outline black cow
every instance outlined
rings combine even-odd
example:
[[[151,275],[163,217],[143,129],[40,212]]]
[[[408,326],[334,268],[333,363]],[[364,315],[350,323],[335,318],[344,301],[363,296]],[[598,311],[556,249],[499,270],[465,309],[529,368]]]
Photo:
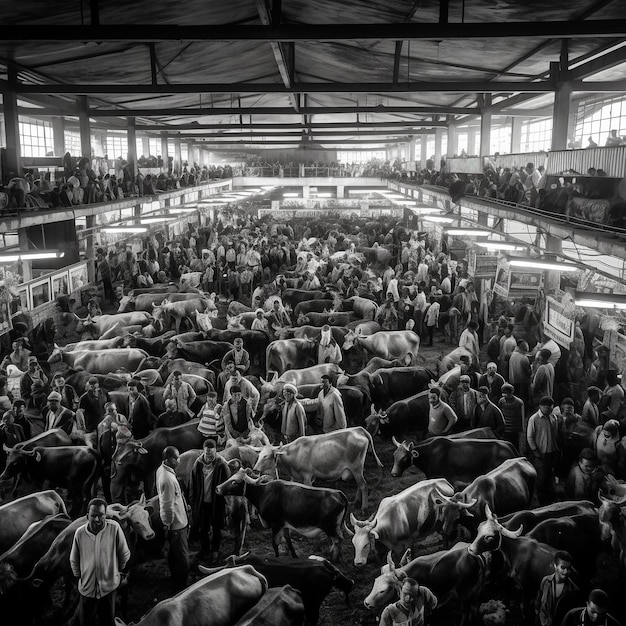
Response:
[[[428,385],[436,376],[428,369],[417,366],[397,367],[376,370],[370,375],[371,397],[376,408],[386,408],[398,401],[408,398],[428,389]]]
[[[301,593],[290,585],[268,589],[259,602],[246,613],[234,626],[274,626],[278,624],[288,624],[294,626],[299,626],[304,623],[305,611]]]
[[[126,386],[126,379],[122,376],[99,374],[92,374],[87,371],[81,370],[75,371],[69,370],[65,375],[66,384],[74,388],[77,393],[81,396],[86,390],[86,384],[90,378],[95,377],[98,379],[100,387],[106,391],[112,391]]]
[[[228,557],[227,562],[228,566],[233,567],[245,564],[251,565],[260,573],[265,576],[270,587],[277,587],[288,584],[300,591],[304,603],[307,622],[313,626],[318,623],[320,607],[326,597],[334,587],[343,592],[348,602],[348,596],[354,585],[354,581],[346,576],[334,565],[322,557],[312,556],[307,559],[303,558],[297,558],[287,561],[270,557],[263,558],[245,555],[241,557]]]
[[[371,434],[379,433],[383,436],[390,436],[401,437],[407,432],[417,432],[423,435],[428,429],[429,410],[428,395],[428,389],[408,398],[396,401],[382,415],[376,414],[377,419],[368,419],[371,424],[367,427]]]
[[[163,357],[166,352],[166,347],[170,340],[176,334],[175,331],[167,331],[166,333],[154,338],[147,338],[133,334],[124,335],[124,346],[142,349],[151,356],[158,357]]]
[[[298,303],[316,299],[325,299],[332,301],[333,299],[332,293],[315,290],[310,291],[298,289],[285,289],[282,294],[282,300],[285,306],[289,307],[293,310]],[[332,307],[332,303],[328,305]]]
[[[501,440],[479,439],[452,439],[445,437],[434,437],[417,444],[402,442],[393,439],[396,449],[394,453],[394,464],[391,472],[392,476],[400,476],[413,464],[429,478],[445,478],[452,484],[467,483],[497,467],[506,460],[518,457],[518,452],[511,443]]]
[[[326,299],[316,299],[298,303],[294,308],[293,313],[295,319],[301,314],[307,315],[312,312],[319,313],[326,311],[330,312],[334,307],[333,301]]]
[[[233,343],[222,341],[212,341],[206,340],[204,341],[196,341],[184,343],[179,342],[175,350],[175,358],[180,358],[202,364],[209,364],[216,360],[221,360],[227,352],[234,349]]]
[[[222,330],[212,329],[206,333],[207,339],[214,341],[226,342],[233,343],[234,339],[239,338],[243,340],[244,347],[248,352],[253,360],[257,358],[261,363],[268,345],[268,338],[264,332],[253,330]]]
[[[522,526],[525,534],[529,533],[533,529],[539,524],[545,520],[562,518],[586,514],[597,514],[597,510],[593,503],[586,501],[565,501],[555,503],[534,509],[521,511],[507,515],[502,516],[499,520],[500,524],[509,530],[513,530]]]
[[[42,489],[45,484],[68,489],[68,496],[72,501],[71,516],[75,517],[85,510],[87,500],[90,498],[92,487],[101,474],[101,460],[98,452],[88,446],[65,446],[49,448],[37,446],[31,450],[17,449],[7,449],[9,454],[4,472],[0,476],[0,482],[17,477],[22,474],[27,476],[38,489]]]
[[[227,480],[215,489],[219,495],[244,495],[257,510],[260,516],[272,531],[272,545],[278,558],[278,540],[284,536],[292,556],[296,555],[289,533],[289,527],[309,537],[315,536],[323,532],[329,537],[332,543],[332,557],[334,561],[340,557],[340,544],[343,537],[342,525],[348,508],[348,500],[344,493],[338,490],[323,488],[317,488],[278,479],[268,481],[266,476],[252,478],[252,471],[241,468]]]

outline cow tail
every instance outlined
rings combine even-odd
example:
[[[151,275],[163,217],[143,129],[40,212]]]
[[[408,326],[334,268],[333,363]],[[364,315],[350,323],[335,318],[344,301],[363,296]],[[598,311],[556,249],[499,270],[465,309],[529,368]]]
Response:
[[[377,482],[374,484],[378,485],[382,481],[383,475],[383,468],[384,466],[377,455],[375,449],[372,437],[370,433],[365,428],[361,428],[364,432],[368,439],[368,449],[371,447],[372,452],[379,468],[379,476]]]
[[[96,493],[98,482],[102,477],[103,473],[103,465],[102,458],[100,454],[97,450],[93,448],[89,448],[92,454],[95,458],[97,462],[92,473],[87,478],[85,482],[85,493],[87,486],[89,486],[91,493],[86,495],[89,497],[94,497],[97,495]]]

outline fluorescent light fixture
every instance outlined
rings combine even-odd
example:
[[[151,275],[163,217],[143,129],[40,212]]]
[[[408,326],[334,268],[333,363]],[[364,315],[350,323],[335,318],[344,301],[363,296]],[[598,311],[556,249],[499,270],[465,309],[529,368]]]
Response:
[[[417,205],[417,201],[411,200],[392,200],[393,203],[396,204],[404,206],[412,206]]]
[[[169,221],[176,219],[174,216],[160,216],[158,217],[146,217],[139,220],[140,224],[153,224],[162,222]]]
[[[349,189],[348,192],[350,194],[356,194],[354,195],[363,194],[371,194],[375,193],[382,194],[387,192],[387,190],[383,188],[371,188],[369,189]]]
[[[300,194],[296,192],[285,192],[287,193],[283,193],[283,197],[288,198],[293,198],[300,197]]]
[[[318,198],[331,198],[335,195],[329,192],[321,192],[323,193],[318,193],[316,194]]]
[[[5,254],[0,254],[0,262],[7,263],[19,261],[36,260],[40,260],[62,258],[65,256],[65,252],[56,250],[43,250],[39,251],[35,250],[29,251],[21,251],[8,252]]]
[[[417,207],[410,207],[410,210],[414,213],[418,215],[426,215],[431,214],[442,213],[443,209],[432,207],[427,207],[419,206]]]
[[[579,269],[577,266],[564,262],[558,262],[556,259],[552,261],[548,260],[521,258],[510,258],[509,262],[511,266],[516,267],[551,270],[569,272],[577,271]]]
[[[192,208],[188,207],[179,207],[175,208],[170,208],[169,210],[170,214],[180,214],[196,212],[198,210],[197,207]]]
[[[106,227],[102,228],[102,232],[111,233],[144,233],[148,230],[146,227],[138,226],[116,226],[114,227]]]
[[[527,249],[527,246],[517,245],[512,243],[493,241],[475,241],[475,245],[491,250],[517,251],[521,251]]]
[[[445,233],[449,235],[458,236],[477,236],[475,237],[484,236],[488,236],[492,234],[491,231],[471,228],[449,228],[451,229],[446,229]]]
[[[0,262],[8,263],[15,262],[19,260],[19,255],[13,255],[8,254],[4,255],[0,255]]]
[[[434,215],[425,215],[422,219],[425,221],[440,223],[452,223],[454,220],[454,218],[442,216]]]
[[[585,307],[599,308],[604,309],[626,309],[626,302],[609,302],[602,300],[593,299],[589,298],[584,298],[576,299],[575,302],[576,306]],[[602,295],[600,294],[589,294],[591,296]]]
[[[274,186],[262,186],[262,189],[265,191],[269,191],[274,189],[276,187]]]

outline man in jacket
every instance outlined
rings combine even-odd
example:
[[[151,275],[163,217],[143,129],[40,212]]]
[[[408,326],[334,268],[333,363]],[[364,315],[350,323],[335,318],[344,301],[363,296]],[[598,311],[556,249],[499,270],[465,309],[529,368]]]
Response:
[[[243,339],[239,337],[233,340],[234,349],[226,353],[223,358],[221,363],[222,369],[225,369],[226,363],[232,360],[235,364],[236,368],[240,370],[244,374],[249,371],[250,363],[250,355],[243,347]]]
[[[288,443],[306,434],[306,417],[305,410],[301,403],[296,398],[298,391],[294,384],[286,383],[283,389],[283,395],[284,401],[281,410],[281,425],[280,429],[284,442]]]
[[[80,626],[91,626],[97,622],[102,626],[115,626],[115,605],[116,591],[121,581],[121,573],[130,558],[130,551],[120,525],[115,521],[106,518],[106,501],[98,497],[90,501],[88,508],[87,523],[77,529],[74,536],[70,554],[70,563],[73,575],[78,579],[79,602],[74,618]]]
[[[191,411],[190,407],[196,398],[196,393],[189,383],[183,380],[181,371],[177,370],[173,372],[173,381],[166,385],[163,397],[166,399],[172,399],[176,401],[177,409],[182,412],[189,412]]]
[[[163,451],[162,456],[163,461],[156,473],[156,483],[159,500],[159,512],[169,544],[168,564],[176,593],[186,588],[189,572],[188,529],[189,524],[186,504],[175,472],[180,460],[180,454],[177,448],[168,445]]]
[[[57,428],[62,429],[67,435],[71,434],[75,424],[74,413],[69,409],[61,405],[62,398],[60,393],[53,391],[47,397],[49,411],[45,415],[45,430],[51,430]]]
[[[325,374],[321,376],[322,388],[318,395],[318,422],[321,422],[322,432],[326,433],[347,428],[347,421],[342,397],[339,391],[332,384],[329,376]]]
[[[477,405],[473,427],[478,428],[489,427],[494,431],[497,437],[501,439],[504,433],[505,425],[503,414],[500,410],[489,398],[489,388],[486,386],[480,386],[477,391]]]
[[[98,424],[104,416],[105,412],[104,406],[110,399],[107,392],[99,388],[99,381],[97,377],[93,376],[88,381],[86,385],[86,392],[81,396],[78,410],[82,417],[78,422],[82,421],[82,425],[86,433],[95,433]]]
[[[201,549],[200,558],[209,558],[211,562],[215,562],[218,557],[225,514],[225,498],[216,493],[216,487],[221,484],[230,477],[230,471],[227,463],[217,452],[215,439],[207,439],[203,445],[203,451],[192,467],[189,491],[192,510],[192,528],[195,535],[199,535]]]
[[[140,439],[146,436],[153,430],[155,422],[147,399],[143,395],[139,393],[138,385],[135,380],[131,380],[127,383],[129,408],[128,417],[129,426],[135,439]]]
[[[230,380],[227,381],[224,387],[223,399],[222,400],[225,405],[231,398],[233,388],[238,387],[244,399],[247,400],[250,405],[253,415],[255,414],[260,400],[260,393],[250,381],[243,377],[241,370],[237,367],[231,374]]]
[[[553,573],[544,577],[541,582],[538,594],[535,602],[538,626],[560,626],[563,617],[575,604],[579,591],[578,587],[573,583],[570,576],[572,569],[572,557],[568,552],[559,551],[554,554]]]
[[[468,374],[461,374],[458,387],[449,395],[448,403],[457,416],[458,420],[455,426],[455,432],[461,432],[470,429],[475,417],[475,413],[478,403],[478,392],[470,387],[471,379]]]
[[[244,398],[240,387],[235,385],[230,388],[231,396],[228,401],[223,404],[222,413],[225,434],[227,438],[240,440],[248,436],[250,429],[254,427],[253,418],[253,412],[249,401]]]

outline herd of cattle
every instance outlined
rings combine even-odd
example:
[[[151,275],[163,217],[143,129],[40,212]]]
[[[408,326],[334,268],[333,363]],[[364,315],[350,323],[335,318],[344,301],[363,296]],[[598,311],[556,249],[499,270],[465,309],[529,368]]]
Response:
[[[236,554],[181,593],[158,604],[138,622],[144,626],[163,624],[280,624],[317,623],[322,602],[334,586],[348,596],[355,582],[337,568],[344,536],[352,537],[355,573],[375,557],[383,566],[363,604],[376,615],[397,598],[403,578],[410,577],[429,587],[439,600],[438,611],[452,601],[461,607],[463,619],[473,619],[480,593],[491,578],[505,571],[518,583],[527,617],[534,615],[532,603],[558,549],[571,552],[580,587],[589,588],[603,543],[611,547],[622,566],[626,565],[626,487],[612,482],[599,498],[599,508],[590,502],[562,502],[532,510],[536,473],[531,463],[487,427],[413,443],[404,438],[409,431],[424,436],[428,422],[427,388],[436,375],[420,363],[419,337],[411,331],[382,331],[371,315],[361,319],[356,314],[370,309],[354,298],[341,303],[346,315],[331,330],[344,355],[341,364],[315,364],[321,328],[333,314],[306,309],[306,324],[282,329],[275,340],[249,327],[255,315],[218,316],[216,303],[194,288],[167,285],[131,292],[119,308],[135,310],[78,320],[77,332],[86,335],[84,341],[53,349],[48,360],[81,395],[88,378],[95,375],[123,415],[128,413],[127,381],[134,376],[144,384],[155,412],[164,412],[163,388],[177,369],[199,396],[192,408],[198,415],[208,392],[214,390],[220,362],[240,336],[254,363],[248,377],[260,390],[259,425],[248,443],[229,442],[221,454],[237,468],[217,490],[229,498],[230,518],[236,529]],[[132,547],[131,586],[141,583],[132,573],[142,562],[160,555],[165,540],[153,478],[165,446],[176,446],[182,454],[177,473],[185,491],[203,442],[196,418],[181,426],[154,429],[147,437],[106,450],[78,444],[61,430],[45,431],[10,450],[0,484],[27,494],[0,505],[0,615],[20,616],[15,623],[26,624],[39,619],[55,581],[65,580],[64,612],[71,608],[73,584],[68,553],[75,530],[85,519],[79,516],[104,472],[109,474],[112,499],[106,514],[120,523]],[[272,446],[262,427],[276,423],[282,387],[288,383],[296,384],[309,412],[314,412],[322,373],[336,377],[351,427],[330,433],[308,435],[283,446]],[[374,447],[377,435],[393,441],[392,477],[399,477],[413,465],[425,476],[399,493],[383,498],[368,519],[358,519],[369,506],[365,468],[369,452],[380,472],[385,471]],[[239,555],[246,547],[246,534],[254,509],[270,532],[275,558]],[[290,530],[310,538],[323,534],[331,541],[329,558],[296,558]],[[279,298],[292,312],[301,303],[328,301],[327,293],[286,289]],[[440,387],[451,390],[458,382],[460,349],[445,357]],[[411,558],[408,553],[434,532],[442,533],[443,549]],[[353,511],[343,490],[311,485],[350,479],[358,485]],[[72,504],[71,518],[60,495],[52,489],[65,489]],[[127,495],[143,484],[142,498],[128,503]],[[284,538],[292,557],[279,557],[280,538]],[[269,313],[275,298],[268,298],[263,306]],[[458,541],[460,531],[470,542]]]

